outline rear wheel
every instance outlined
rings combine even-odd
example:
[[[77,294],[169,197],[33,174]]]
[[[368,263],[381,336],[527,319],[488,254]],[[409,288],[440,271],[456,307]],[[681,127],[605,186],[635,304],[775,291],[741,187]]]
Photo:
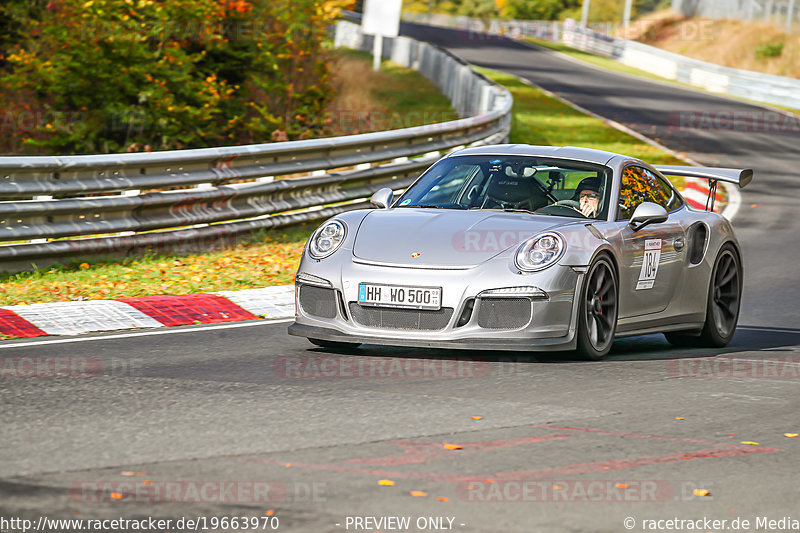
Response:
[[[681,332],[665,333],[665,337],[672,344],[678,346],[723,347],[728,344],[734,334],[738,319],[741,298],[742,284],[742,268],[737,254],[732,245],[726,244],[717,256],[710,280],[707,302],[705,323],[699,335],[689,335]]]
[[[580,298],[577,335],[577,352],[582,358],[592,360],[600,360],[609,352],[614,339],[616,329],[618,312],[618,292],[615,271],[609,259],[602,255],[592,265],[587,273],[584,283],[578,296]]]
[[[317,346],[334,350],[353,350],[357,348],[361,344],[357,343],[350,343],[346,342],[332,341],[320,339],[308,338],[311,343]]]

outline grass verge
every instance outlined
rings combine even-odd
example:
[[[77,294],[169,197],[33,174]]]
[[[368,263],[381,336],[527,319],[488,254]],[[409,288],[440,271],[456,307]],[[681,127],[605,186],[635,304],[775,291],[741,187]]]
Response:
[[[526,84],[513,75],[485,69],[479,69],[492,80],[505,86],[510,90],[514,99],[513,117],[510,142],[519,143],[562,146],[567,145],[594,148],[629,155],[654,164],[685,164],[684,162],[668,153],[605,124],[602,120],[583,114],[536,88]]]
[[[314,227],[305,225],[281,231],[270,231],[232,250],[185,257],[161,257],[134,258],[110,263],[76,264],[28,273],[0,277],[0,305],[5,305],[83,299],[97,299],[164,294],[181,294],[262,287],[271,285],[291,283],[305,242]],[[608,126],[602,121],[579,112],[508,74],[482,69],[492,80],[504,85],[512,92],[514,103],[511,142],[532,144],[584,146],[627,154],[653,163],[680,164],[680,160],[650,145]]]
[[[336,77],[334,84],[336,95],[328,110],[330,115],[330,130],[334,136],[404,128],[452,120],[459,118],[444,95],[430,82],[413,69],[403,67],[389,61],[384,61],[379,72],[372,70],[372,57],[369,53],[341,48],[336,52],[335,67]]]

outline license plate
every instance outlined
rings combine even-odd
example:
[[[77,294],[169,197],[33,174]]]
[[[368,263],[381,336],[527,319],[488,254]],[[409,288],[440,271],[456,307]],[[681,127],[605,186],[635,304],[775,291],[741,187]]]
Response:
[[[438,310],[441,306],[441,288],[419,287],[360,283],[359,287],[358,300],[360,304],[368,306],[380,306],[432,310]]]

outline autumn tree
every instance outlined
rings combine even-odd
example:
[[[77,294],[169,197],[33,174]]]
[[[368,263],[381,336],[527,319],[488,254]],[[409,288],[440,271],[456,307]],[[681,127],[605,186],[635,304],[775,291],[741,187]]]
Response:
[[[2,8],[8,25],[19,29],[0,45],[5,62],[0,71],[0,110],[6,151],[28,149],[60,153],[118,152],[127,150],[183,148],[268,141],[273,138],[303,138],[324,134],[325,107],[331,96],[328,40],[328,29],[342,8],[353,4],[346,0],[51,0],[46,3],[11,0]]]

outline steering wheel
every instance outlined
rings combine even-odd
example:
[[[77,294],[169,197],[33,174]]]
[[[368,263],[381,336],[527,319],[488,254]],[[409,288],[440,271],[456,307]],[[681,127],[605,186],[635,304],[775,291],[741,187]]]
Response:
[[[494,204],[500,209],[523,209],[530,210],[532,206],[530,200],[525,200],[518,202],[509,202],[487,195],[482,203],[481,208],[486,208]]]
[[[560,200],[558,203],[546,206],[536,210],[535,213],[573,217],[588,218],[578,208],[579,205],[577,201],[571,200]]]
[[[579,211],[580,211],[580,204],[578,201],[569,199],[563,199],[565,200],[560,200],[558,201],[554,204],[552,205],[559,206],[563,206],[570,207]]]

